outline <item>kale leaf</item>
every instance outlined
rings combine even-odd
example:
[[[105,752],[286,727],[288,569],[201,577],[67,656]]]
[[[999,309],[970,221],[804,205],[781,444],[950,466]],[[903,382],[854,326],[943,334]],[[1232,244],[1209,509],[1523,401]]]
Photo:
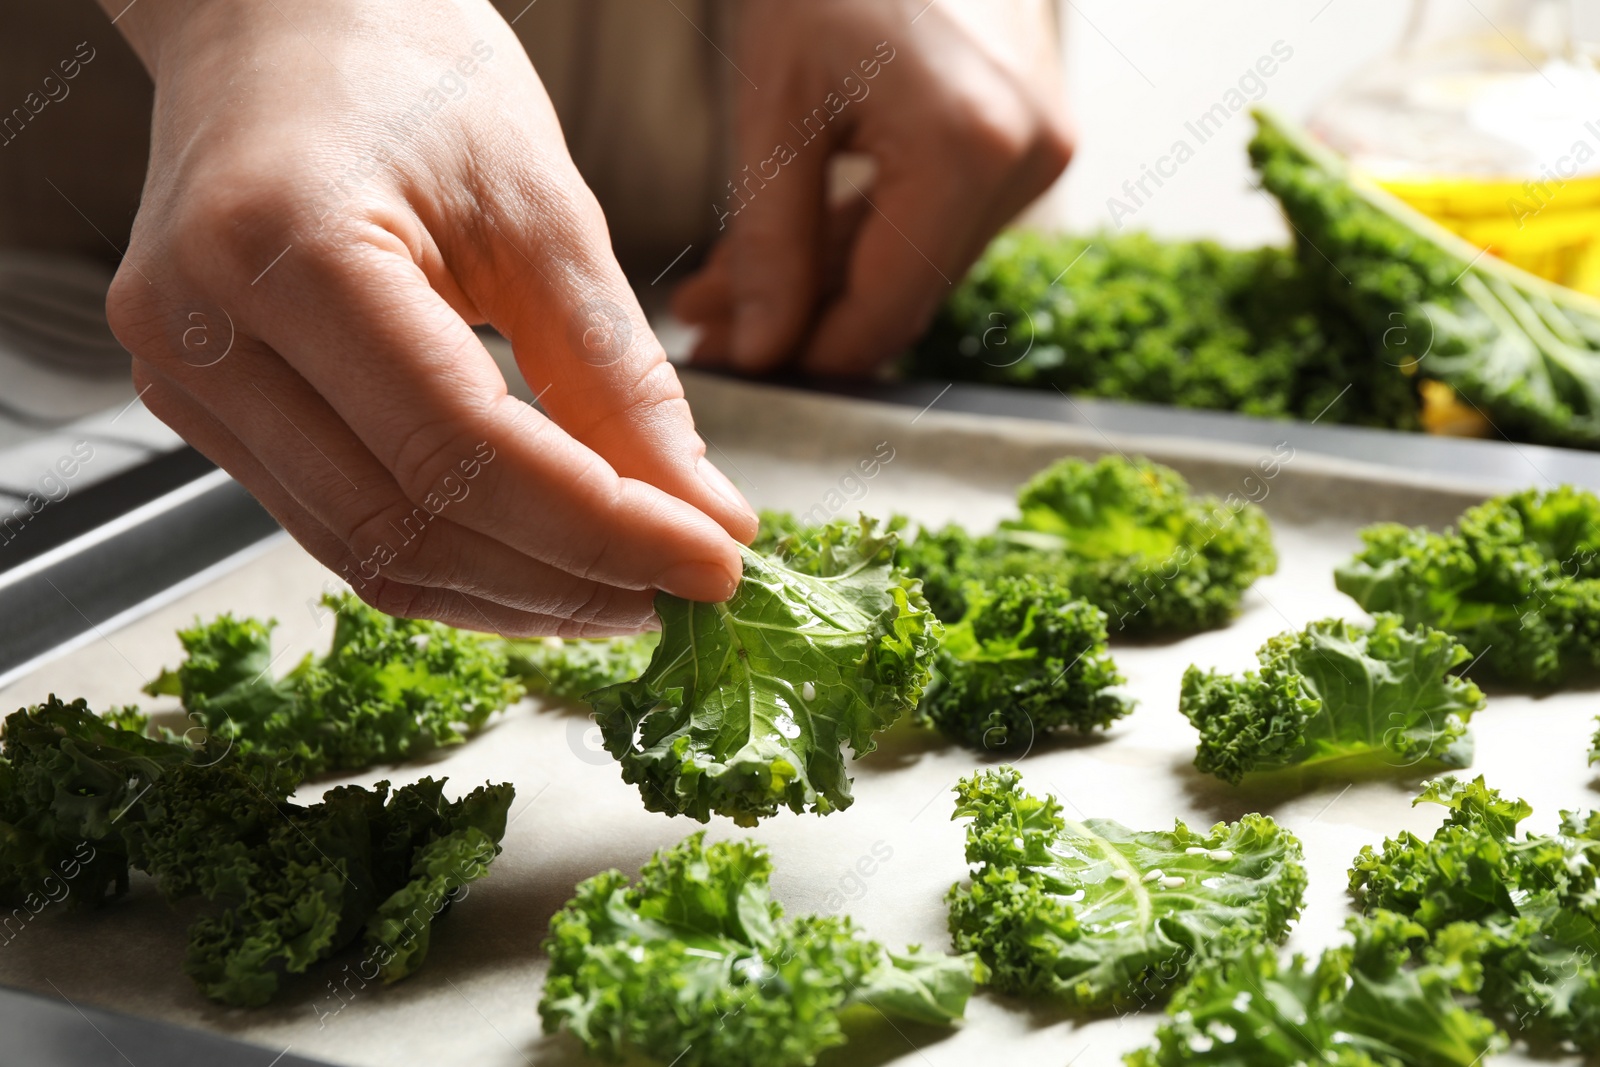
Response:
[[[521,685],[509,677],[506,655],[497,641],[429,621],[391,618],[348,594],[322,598],[336,618],[332,647],[320,660],[309,655],[281,678],[273,678],[272,622],[226,615],[179,633],[188,658],[176,671],[165,671],[145,689],[150,695],[180,695],[186,711],[206,731],[208,747],[268,756],[311,775],[418,758],[439,747],[454,744],[523,694]]]
[[[1423,930],[1436,950],[1469,952],[1481,960],[1483,977],[1478,999],[1483,1009],[1509,1029],[1539,1048],[1554,1049],[1566,1044],[1592,1054],[1600,1045],[1600,815],[1564,812],[1558,834],[1516,836],[1517,825],[1533,811],[1525,801],[1504,798],[1480,777],[1470,782],[1447,776],[1426,784],[1417,801],[1443,805],[1450,813],[1430,840],[1405,832],[1358,853],[1350,873],[1350,891],[1363,911],[1389,910],[1407,916]]]
[[[950,928],[957,951],[975,951],[991,971],[993,984],[1006,992],[1051,994],[1079,1008],[1140,1007],[1165,997],[1191,968],[1198,951],[1220,937],[1280,941],[1300,911],[1306,883],[1299,841],[1270,818],[1256,814],[1197,833],[1178,821],[1171,831],[1132,831],[1108,819],[1066,820],[1055,797],[1036,798],[1022,790],[1018,771],[1004,766],[960,781],[955,818],[969,818],[965,858],[974,866],[969,885],[954,885],[947,896]]]
[[[917,715],[952,739],[974,747],[992,749],[1024,747],[1048,733],[1068,728],[1086,734],[1132,712],[1132,702],[1112,689],[1124,682],[1106,648],[1106,618],[1099,609],[1035,578],[1000,577],[989,587],[968,590],[966,615],[946,628],[931,681]]]
[[[973,537],[956,527],[921,534],[905,548],[900,562],[921,579],[940,618],[957,619],[965,612],[967,582],[990,585],[999,577],[1033,575],[1089,601],[1107,614],[1112,632],[1184,632],[1218,627],[1236,614],[1243,592],[1259,577],[1277,569],[1270,528],[1260,508],[1234,495],[1225,500],[1192,494],[1186,481],[1172,469],[1143,460],[1108,455],[1093,463],[1066,458],[1037,474],[1019,492],[1020,517],[1006,522],[993,536]]]
[[[1226,945],[1207,952],[1188,983],[1174,995],[1154,1046],[1125,1056],[1128,1067],[1302,1067],[1311,1063],[1344,1067],[1473,1067],[1505,1043],[1495,1024],[1457,1000],[1477,988],[1476,958],[1469,952],[1418,954],[1410,945],[1423,931],[1397,914],[1381,912],[1368,919],[1353,919],[1347,924],[1355,943],[1325,950],[1314,967],[1298,954],[1286,965],[1272,947],[1257,941]]]
[[[583,703],[591,691],[639,678],[648,666],[660,637],[659,633],[652,631],[632,636],[594,639],[572,638],[514,639],[506,642],[509,672],[520,680],[528,693]]]
[[[847,916],[787,919],[767,888],[772,866],[763,847],[744,840],[705,845],[701,832],[647,861],[634,885],[615,869],[580,882],[573,899],[553,917],[544,947],[552,962],[539,1007],[546,1032],[568,1029],[594,1053],[614,1059],[632,1051],[681,1067],[787,1067],[812,1064],[818,1052],[845,1042],[839,1017],[854,1006],[871,1004],[886,1016],[942,1026],[960,1020],[974,984],[975,963],[913,948],[898,954],[862,937]]]
[[[1453,635],[1479,656],[1474,671],[1519,685],[1550,686],[1562,684],[1575,669],[1600,667],[1600,497],[1569,485],[1547,490],[1528,490],[1494,498],[1466,510],[1456,526],[1439,533],[1393,524],[1379,524],[1362,530],[1363,549],[1335,571],[1335,585],[1369,612],[1396,612],[1410,625],[1435,627]]]
[[[155,740],[96,717],[81,700],[68,705],[52,697],[47,703],[16,712],[5,720],[0,768],[0,904],[30,906],[49,875],[85,889],[76,899],[96,904],[127,889],[129,869],[147,872],[167,899],[202,898],[212,906],[192,924],[185,970],[206,996],[230,1005],[259,1006],[273,997],[283,973],[298,973],[359,939],[364,944],[363,977],[392,981],[406,976],[424,961],[434,917],[486,873],[499,848],[513,791],[509,784],[481,787],[457,802],[443,799],[443,780],[425,779],[390,793],[389,784],[331,789],[320,804],[304,806],[287,801],[298,777],[290,769],[270,761]]]
[[[714,812],[749,826],[781,807],[827,814],[852,803],[842,745],[858,757],[876,748],[873,735],[915,708],[927,683],[941,629],[915,582],[892,564],[898,538],[864,517],[858,525],[835,523],[794,539],[779,556],[745,550],[743,579],[733,598],[722,604],[694,603],[661,593],[655,602],[663,631],[648,668],[639,678],[590,693],[606,749],[621,762],[624,780],[639,787],[647,809],[707,821]]]
[[[1408,428],[1417,424],[1418,404],[1412,384],[1400,373],[1369,373],[1370,347],[1353,319],[1324,295],[1320,275],[1305,272],[1291,250],[1272,247],[1232,251],[1209,241],[1161,241],[1143,233],[1065,236],[1017,230],[998,237],[944,305],[906,364],[914,376],[1027,386],[1078,395],[1183,407],[1227,410],[1265,417],[1294,417]]]
[[[1190,666],[1183,679],[1179,708],[1200,733],[1196,768],[1236,784],[1248,773],[1339,763],[1343,769],[1363,765],[1409,768],[1428,760],[1452,768],[1469,764],[1472,746],[1465,723],[1486,701],[1476,685],[1449,672],[1469,660],[1471,654],[1446,633],[1425,628],[1407,630],[1397,615],[1379,613],[1369,627],[1331,618],[1273,637],[1257,653],[1261,668],[1236,678]]]
[[[1403,372],[1443,383],[1481,412],[1498,432],[1521,440],[1590,447],[1600,446],[1600,301],[1551,283],[1487,254],[1370,183],[1352,175],[1344,161],[1297,128],[1265,111],[1255,112],[1258,129],[1249,151],[1265,187],[1278,199],[1295,231],[1303,269],[1322,279],[1328,297],[1350,311],[1383,357],[1362,377]]]

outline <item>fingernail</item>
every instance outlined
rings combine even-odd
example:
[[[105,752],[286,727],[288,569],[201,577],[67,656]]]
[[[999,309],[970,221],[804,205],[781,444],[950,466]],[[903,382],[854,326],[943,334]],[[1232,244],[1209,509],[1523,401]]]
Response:
[[[775,322],[771,305],[765,300],[753,299],[739,302],[736,308],[733,335],[732,355],[735,365],[746,368],[756,367],[765,363],[770,356]]]
[[[721,602],[731,597],[737,587],[737,579],[722,567],[710,563],[690,562],[673,566],[658,574],[651,584],[656,588],[687,600],[702,602]]]
[[[702,481],[709,490],[734,511],[752,519],[758,518],[755,511],[740,492],[727,477],[705,457],[701,457],[697,464],[697,471]]]

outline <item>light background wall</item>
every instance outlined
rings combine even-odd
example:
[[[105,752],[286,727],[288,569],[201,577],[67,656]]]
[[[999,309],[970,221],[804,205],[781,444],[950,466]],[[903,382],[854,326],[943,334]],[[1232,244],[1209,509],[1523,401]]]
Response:
[[[1050,195],[1049,216],[1077,232],[1112,227],[1106,198],[1123,195],[1121,185],[1168,151],[1179,136],[1196,143],[1183,126],[1219,100],[1279,40],[1294,51],[1267,82],[1261,102],[1299,120],[1361,67],[1394,47],[1402,35],[1410,4],[1394,0],[1063,0],[1067,88],[1079,131],[1079,151],[1066,176]],[[1255,190],[1245,149],[1253,124],[1241,110],[1132,216],[1122,220],[1126,228],[1142,228],[1170,237],[1207,236],[1238,246],[1281,240],[1286,232],[1275,205]]]

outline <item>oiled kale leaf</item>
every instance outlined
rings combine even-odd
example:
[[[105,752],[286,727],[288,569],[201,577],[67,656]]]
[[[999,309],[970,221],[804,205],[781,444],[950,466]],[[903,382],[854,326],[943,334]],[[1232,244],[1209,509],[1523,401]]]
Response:
[[[1257,111],[1258,131],[1249,149],[1264,186],[1279,200],[1295,231],[1300,261],[1306,271],[1322,280],[1329,299],[1351,311],[1376,350],[1368,376],[1409,374],[1444,383],[1483,414],[1496,432],[1521,440],[1589,447],[1600,445],[1600,301],[1537,277],[1480,250],[1367,181],[1352,176],[1346,164],[1299,129],[1269,113]]]
[[[441,746],[453,745],[523,694],[521,685],[509,676],[506,656],[498,641],[430,621],[392,618],[347,595],[323,598],[336,619],[332,646],[324,657],[308,656],[280,678],[273,675],[272,622],[224,615],[179,633],[188,659],[174,671],[166,671],[145,689],[149,693],[178,695],[215,752],[232,748],[241,754],[258,754],[292,765],[308,775],[418,758]]]
[[[639,678],[589,694],[608,751],[620,761],[625,781],[638,785],[647,809],[706,821],[717,812],[748,826],[782,808],[826,814],[852,803],[843,747],[858,756],[874,750],[873,735],[915,708],[926,684],[941,629],[921,593],[919,584],[893,565],[897,537],[864,517],[859,525],[835,523],[786,543],[773,556],[746,550],[741,587],[726,604],[701,604],[662,594],[655,601],[663,630],[649,666]]]
[[[991,971],[993,984],[1008,992],[1050,994],[1080,1008],[1139,1007],[1166,997],[1189,971],[1202,947],[1220,937],[1281,940],[1300,911],[1306,883],[1299,841],[1270,818],[1254,814],[1198,832],[1177,821],[1171,831],[1133,831],[1106,819],[1067,820],[1054,796],[1036,797],[1022,790],[1017,770],[1005,767],[961,780],[955,817],[968,819],[966,858],[973,867],[969,885],[955,884],[947,896],[950,929],[957,950],[976,952]]]
[[[1110,633],[1187,632],[1220,626],[1236,614],[1244,591],[1258,578],[1274,571],[1277,563],[1268,522],[1260,508],[1236,495],[1225,499],[1195,494],[1177,472],[1146,460],[1107,455],[1093,463],[1069,457],[1040,472],[1018,492],[1019,515],[991,535],[975,536],[956,526],[921,532],[902,552],[902,564],[924,582],[929,599],[941,619],[958,620],[967,609],[966,592],[973,582],[984,588],[1003,576],[1031,576],[1088,601],[1106,613]]]
[[[1337,763],[1344,771],[1358,767],[1407,768],[1427,762],[1459,768],[1470,763],[1471,745],[1465,722],[1486,703],[1478,686],[1450,672],[1468,661],[1471,655],[1448,634],[1425,628],[1407,629],[1396,614],[1378,614],[1370,626],[1329,618],[1272,638],[1257,654],[1261,668],[1237,678],[1190,667],[1183,680],[1180,709],[1201,734],[1195,766],[1235,784],[1247,773],[1297,766],[1315,769]]]
[[[1410,626],[1431,626],[1453,634],[1479,658],[1473,670],[1514,684],[1558,686],[1577,670],[1600,667],[1600,498],[1585,490],[1564,485],[1550,490],[1528,490],[1494,498],[1467,509],[1456,525],[1441,532],[1383,523],[1362,530],[1363,549],[1335,571],[1335,585],[1369,612],[1398,612]]]
[[[1347,924],[1355,943],[1326,950],[1313,966],[1301,955],[1285,963],[1271,946],[1260,943],[1220,944],[1208,949],[1190,981],[1175,994],[1154,1046],[1125,1056],[1130,1067],[1302,1067],[1313,1064],[1335,1067],[1473,1067],[1506,1043],[1494,1024],[1460,1000],[1476,990],[1480,976],[1471,950],[1421,952],[1413,946],[1422,929],[1393,913],[1379,913],[1370,919],[1353,919]]]
[[[729,841],[706,846],[699,832],[648,861],[633,885],[619,870],[606,871],[579,884],[574,898],[552,919],[545,949],[552,962],[539,1008],[546,1031],[569,1030],[594,1053],[615,1059],[630,1051],[683,1067],[796,1067],[813,1063],[818,1052],[844,1042],[840,1016],[854,1006],[871,1005],[885,1016],[941,1026],[959,1021],[974,984],[974,962],[912,948],[897,954],[861,936],[849,918],[810,916],[789,920],[767,890],[772,866],[764,849],[752,842]]]

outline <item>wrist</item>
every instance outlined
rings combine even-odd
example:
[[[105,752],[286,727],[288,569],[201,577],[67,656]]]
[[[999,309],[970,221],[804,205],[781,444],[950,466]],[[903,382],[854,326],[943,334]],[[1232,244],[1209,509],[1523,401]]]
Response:
[[[202,16],[195,9],[212,6],[188,0],[97,0],[98,4],[137,55],[153,79],[157,77],[165,45],[175,38],[180,27]]]

